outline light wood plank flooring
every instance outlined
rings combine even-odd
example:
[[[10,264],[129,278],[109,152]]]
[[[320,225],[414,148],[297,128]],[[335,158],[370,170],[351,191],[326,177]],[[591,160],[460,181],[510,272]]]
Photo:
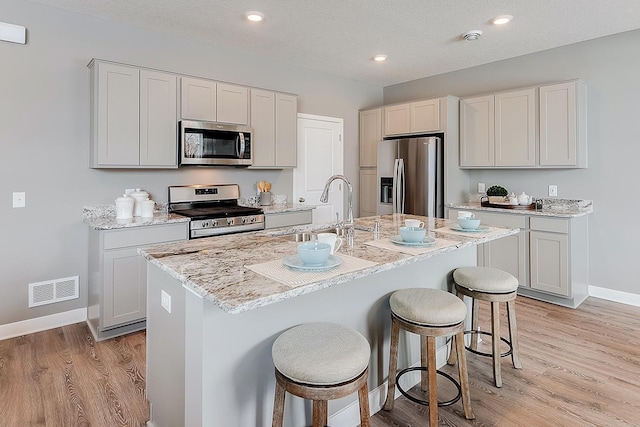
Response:
[[[502,360],[503,387],[499,389],[492,386],[491,359],[467,353],[473,409],[477,419],[469,421],[464,418],[460,403],[439,410],[440,426],[640,426],[640,308],[590,298],[575,311],[526,298],[519,297],[516,306],[523,370],[514,370],[508,358]],[[95,344],[85,324],[77,324],[0,342],[0,427],[40,426],[143,426],[149,416],[148,404],[144,397],[145,333],[141,332]],[[415,427],[428,425],[428,409],[400,397],[391,412],[380,411],[372,419],[372,427]],[[482,304],[481,324],[488,325],[489,309]],[[456,377],[454,366],[443,369]]]

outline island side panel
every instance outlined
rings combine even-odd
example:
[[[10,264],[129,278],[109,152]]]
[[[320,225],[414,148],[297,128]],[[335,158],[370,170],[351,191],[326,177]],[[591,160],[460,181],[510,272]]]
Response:
[[[209,302],[187,292],[187,298],[186,351],[190,356],[185,367],[187,394],[187,425],[217,426],[230,425],[270,426],[275,386],[271,347],[277,336],[290,327],[307,322],[334,322],[358,330],[369,340],[372,349],[369,383],[371,392],[387,380],[390,325],[389,295],[395,290],[412,287],[447,289],[450,285],[452,271],[459,266],[476,265],[476,246],[471,246],[418,262],[303,295],[239,314],[228,314]],[[302,426],[310,424],[310,404],[288,394],[285,407],[285,426]],[[402,339],[399,357],[399,369],[419,362],[419,340],[416,335]],[[331,417],[357,400],[356,394],[328,403]],[[191,307],[198,304],[202,307],[202,317],[198,319],[199,311]]]

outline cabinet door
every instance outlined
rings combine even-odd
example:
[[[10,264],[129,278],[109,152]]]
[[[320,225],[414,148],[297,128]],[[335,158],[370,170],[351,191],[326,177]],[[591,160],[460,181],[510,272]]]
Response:
[[[464,99],[460,101],[460,166],[465,167],[494,166],[494,106],[495,100],[493,95]]]
[[[137,248],[122,249],[105,251],[104,256],[103,323],[103,328],[144,320],[146,316],[146,263],[143,257],[137,253]]]
[[[382,109],[379,108],[366,111],[361,111],[359,115],[360,121],[359,125],[360,161],[360,167],[377,167],[377,148],[378,142],[382,140]]]
[[[251,126],[253,129],[252,140],[253,154],[253,166],[262,167],[275,167],[275,92],[253,89],[251,91]]]
[[[568,265],[569,261],[568,246],[568,235],[538,231],[530,231],[530,240],[531,288],[548,292],[564,296],[569,296],[569,284]]]
[[[431,132],[440,130],[439,100],[437,99],[415,102],[410,103],[410,116],[411,132],[415,133],[418,132]]]
[[[217,83],[216,93],[217,93],[216,99],[217,105],[216,118],[216,122],[246,125],[248,124],[249,113],[248,100],[248,88],[229,84]]]
[[[578,139],[577,124],[576,82],[565,83],[540,87],[540,166],[577,166],[577,143]]]
[[[216,82],[202,79],[181,77],[181,118],[187,120],[216,121]]]
[[[97,101],[97,115],[94,119],[95,132],[96,138],[97,162],[94,166],[106,165],[137,166],[139,162],[139,70],[135,68],[105,63],[95,64],[98,74]]]
[[[519,91],[497,94],[495,96],[495,166],[536,166],[536,89],[528,89]]]
[[[296,167],[297,161],[297,97],[292,95],[280,94],[276,94],[276,153],[275,158],[276,162],[275,166],[282,167]]]
[[[376,215],[377,199],[377,188],[376,168],[370,169],[360,169],[360,184],[359,205],[360,217],[372,216]]]
[[[528,231],[521,230],[518,234],[505,237],[483,244],[484,266],[496,268],[508,272],[518,279],[520,286],[528,286],[529,284],[527,268]]]
[[[140,70],[140,165],[149,166],[177,166],[177,77],[172,74]]]
[[[409,103],[405,104],[397,105],[386,107],[384,109],[385,118],[384,122],[385,136],[392,135],[406,134],[411,132],[410,107]]]

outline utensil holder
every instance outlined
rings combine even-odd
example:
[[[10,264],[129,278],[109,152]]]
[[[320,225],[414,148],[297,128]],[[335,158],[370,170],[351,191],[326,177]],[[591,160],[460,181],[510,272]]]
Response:
[[[271,192],[261,192],[259,198],[259,205],[262,206],[266,206],[271,205]]]

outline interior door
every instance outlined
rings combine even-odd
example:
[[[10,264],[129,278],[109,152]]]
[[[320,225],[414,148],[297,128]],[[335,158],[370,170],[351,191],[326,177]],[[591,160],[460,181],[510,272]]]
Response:
[[[321,203],[320,198],[326,182],[332,175],[343,174],[343,119],[302,114],[298,114],[298,151],[297,166],[293,172],[293,189],[294,203],[317,206],[313,211],[313,223],[317,224],[336,221],[336,212],[341,221],[345,218],[344,207],[344,183],[337,179],[331,186],[327,203]],[[351,181],[354,177],[346,177]]]

